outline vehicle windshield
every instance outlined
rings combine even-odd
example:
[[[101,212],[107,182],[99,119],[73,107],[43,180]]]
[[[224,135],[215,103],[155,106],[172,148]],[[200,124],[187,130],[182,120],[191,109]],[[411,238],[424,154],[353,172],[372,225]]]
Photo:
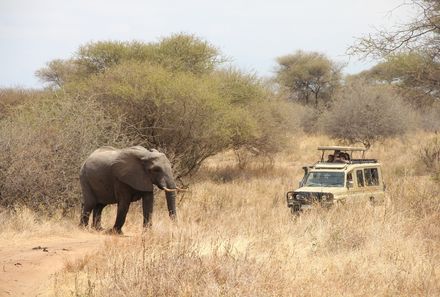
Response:
[[[310,172],[308,175],[305,183],[304,186],[313,187],[343,187],[344,185],[344,173],[342,172]]]

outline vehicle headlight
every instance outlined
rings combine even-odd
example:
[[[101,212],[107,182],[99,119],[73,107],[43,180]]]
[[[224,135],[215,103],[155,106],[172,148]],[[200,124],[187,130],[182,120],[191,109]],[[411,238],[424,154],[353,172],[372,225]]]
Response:
[[[286,196],[287,200],[288,203],[294,200],[294,194],[292,190],[291,192],[287,192]]]

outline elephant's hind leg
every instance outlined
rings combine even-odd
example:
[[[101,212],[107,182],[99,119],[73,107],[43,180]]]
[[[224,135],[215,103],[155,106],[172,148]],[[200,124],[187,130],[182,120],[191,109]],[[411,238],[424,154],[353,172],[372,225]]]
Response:
[[[96,205],[96,199],[93,192],[88,184],[81,175],[80,179],[81,187],[82,188],[83,200],[82,211],[80,221],[80,226],[85,227],[88,225],[90,214],[95,207]]]
[[[99,203],[94,207],[93,212],[93,218],[92,227],[95,229],[99,231],[103,229],[101,225],[101,215],[102,211],[105,206],[106,205],[102,204]]]

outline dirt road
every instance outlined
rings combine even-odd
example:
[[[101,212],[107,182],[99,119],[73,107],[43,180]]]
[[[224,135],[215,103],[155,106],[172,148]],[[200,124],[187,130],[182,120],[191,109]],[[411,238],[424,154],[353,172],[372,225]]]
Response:
[[[107,237],[103,235],[81,232],[73,236],[65,237],[57,236],[41,238],[25,239],[14,239],[12,243],[7,241],[0,242],[0,296],[25,296],[29,297],[50,295],[51,289],[53,289],[53,278],[54,274],[62,269],[67,262],[81,258],[88,254],[93,253],[102,245]]]

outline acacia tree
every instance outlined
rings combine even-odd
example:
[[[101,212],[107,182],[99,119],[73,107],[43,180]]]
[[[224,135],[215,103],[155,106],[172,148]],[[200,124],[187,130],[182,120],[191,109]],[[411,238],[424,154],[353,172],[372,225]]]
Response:
[[[403,8],[410,8],[414,13],[413,18],[408,22],[395,26],[389,30],[379,30],[374,34],[362,37],[348,50],[349,54],[358,55],[365,59],[369,57],[383,59],[378,65],[362,74],[376,81],[384,81],[400,87],[400,92],[412,105],[416,107],[425,115],[429,114],[433,116],[433,120],[427,121],[434,123],[439,121],[440,109],[440,0],[408,0],[396,9]],[[437,123],[432,127],[438,127]]]
[[[328,101],[333,93],[340,84],[342,65],[336,63],[323,54],[315,52],[308,52],[298,51],[292,54],[277,58],[278,66],[276,73],[276,80],[282,86],[287,89],[288,93],[289,99],[294,100],[306,105],[313,105],[318,108],[319,103]]]
[[[104,42],[90,43],[80,48],[73,58],[66,60],[57,60],[49,63],[47,67],[38,72],[39,77],[52,85],[62,88],[63,92],[78,100],[92,100],[102,107],[108,117],[116,121],[121,121],[121,130],[128,141],[127,145],[136,144],[158,148],[167,154],[173,164],[177,176],[184,176],[195,171],[205,159],[226,149],[245,148],[267,154],[277,150],[285,137],[284,132],[290,123],[287,119],[286,107],[281,104],[263,82],[256,77],[236,70],[227,70],[218,66],[223,60],[218,50],[207,42],[191,35],[177,34],[162,39],[155,43],[127,42]]]
[[[400,92],[405,99],[414,106],[420,109],[432,108],[436,101],[440,104],[440,63],[425,53],[421,52],[410,52],[406,53],[389,54],[384,61],[376,65],[369,70],[363,72],[361,76],[365,77],[374,82],[385,82],[399,87]]]
[[[103,41],[93,42],[80,46],[78,50],[72,58],[64,60],[59,59],[48,62],[46,67],[36,71],[36,76],[42,80],[43,82],[55,87],[62,87],[71,82],[77,83],[82,80],[87,81],[91,76],[103,73],[115,66],[125,62],[148,63],[159,65],[173,72],[189,72],[196,75],[200,75],[210,73],[225,60],[218,49],[202,39],[192,35],[182,34],[176,34],[163,38],[156,42],[145,43],[137,41],[121,42],[123,41]]]

